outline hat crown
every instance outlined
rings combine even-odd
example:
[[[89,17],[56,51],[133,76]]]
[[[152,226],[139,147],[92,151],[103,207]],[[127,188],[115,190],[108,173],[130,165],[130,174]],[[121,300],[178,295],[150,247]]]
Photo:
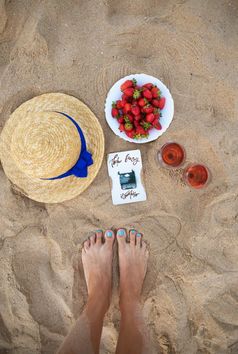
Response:
[[[48,112],[28,112],[20,124],[17,125],[12,136],[11,143],[11,152],[14,159],[20,170],[24,172],[25,174],[34,178],[53,178],[66,172],[75,165],[79,157],[81,148],[81,142],[79,134],[73,122],[60,113],[46,111]]]

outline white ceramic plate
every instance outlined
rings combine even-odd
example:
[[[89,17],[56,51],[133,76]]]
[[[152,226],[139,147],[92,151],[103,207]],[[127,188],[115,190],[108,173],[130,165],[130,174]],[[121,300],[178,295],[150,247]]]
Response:
[[[105,104],[105,116],[108,124],[114,133],[121,138],[127,141],[140,144],[149,142],[155,140],[165,132],[168,128],[172,121],[174,113],[174,102],[170,92],[168,88],[158,79],[152,76],[143,73],[141,74],[134,74],[126,76],[116,82],[111,88],[108,93]],[[151,130],[148,138],[139,139],[139,140],[129,138],[124,132],[120,132],[119,128],[119,124],[116,119],[112,117],[111,112],[112,106],[112,102],[121,99],[122,91],[121,93],[120,87],[123,82],[127,80],[132,80],[134,77],[137,81],[137,84],[140,86],[150,82],[158,86],[162,93],[162,94],[166,99],[166,103],[164,109],[161,111],[162,115],[160,122],[162,126],[162,130],[153,129]]]

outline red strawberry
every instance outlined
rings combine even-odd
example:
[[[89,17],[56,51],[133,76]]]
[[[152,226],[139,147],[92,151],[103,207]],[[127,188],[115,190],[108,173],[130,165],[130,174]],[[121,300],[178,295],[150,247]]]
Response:
[[[117,100],[116,103],[116,108],[118,109],[122,109],[123,108],[122,101],[123,100]]]
[[[121,117],[119,119],[118,117],[118,121],[120,124],[124,123],[124,119],[125,118]]]
[[[125,131],[124,124],[120,124],[119,129],[121,132]]]
[[[136,129],[136,134],[143,135],[147,135],[147,133],[143,127],[142,126],[138,126]]]
[[[153,127],[157,129],[157,130],[161,130],[162,128],[161,123],[160,125],[159,119],[155,118],[157,119],[153,119],[155,120],[152,122]]]
[[[156,86],[152,88],[151,91],[153,98],[158,98],[160,95],[160,91],[157,86]]]
[[[115,117],[119,116],[119,112],[118,109],[114,108],[113,107],[111,111],[112,117],[117,118]]]
[[[128,114],[124,115],[124,122],[127,123],[133,123],[134,119],[132,115],[130,113],[126,113]]]
[[[130,97],[125,94],[122,95],[122,100],[125,100],[127,102],[131,102],[132,101],[132,97]]]
[[[143,98],[142,98],[138,100],[138,105],[142,107],[143,107],[148,103],[147,99]]]
[[[145,121],[141,121],[143,122],[140,122],[140,124],[146,132],[150,129],[151,129],[151,125],[153,127],[151,123]]]
[[[157,120],[160,118],[160,114],[158,113],[154,113],[154,119]]]
[[[138,126],[140,126],[140,122],[137,120],[134,121],[134,125],[137,129]]]
[[[135,131],[133,130],[129,131],[126,131],[126,135],[130,138],[133,139],[135,136]]]
[[[129,113],[128,112],[126,116],[129,121],[132,122],[134,121],[134,117]]]
[[[150,123],[152,123],[154,121],[155,117],[153,113],[150,113],[146,115],[146,121]]]
[[[136,116],[140,114],[140,109],[137,105],[133,105],[131,108],[131,112]]]
[[[157,99],[152,99],[152,104],[153,106],[158,108],[159,106],[159,100]]]
[[[132,80],[126,80],[120,87],[121,91],[123,91],[128,88],[132,87],[136,85],[136,80],[134,79]]]
[[[142,86],[150,90],[152,89],[154,85],[151,83],[146,83],[148,84],[145,84]]]
[[[134,88],[130,87],[132,88],[128,88],[123,91],[124,95],[126,95],[128,97],[132,97],[134,93]]]
[[[131,104],[130,103],[126,103],[123,109],[123,111],[125,114],[129,112],[131,109]]]
[[[150,101],[152,98],[152,94],[150,90],[149,89],[145,89],[143,92],[143,96],[148,100]]]
[[[141,114],[139,114],[135,116],[134,119],[136,121],[138,121],[142,119],[142,118]]]
[[[154,128],[158,130],[161,130],[162,128],[162,127],[159,121],[156,120],[152,123]]]
[[[127,102],[126,100],[122,99],[121,102],[122,108],[124,108],[124,107]]]
[[[132,131],[133,129],[133,125],[130,123],[126,123],[124,127],[125,129],[125,131]]]
[[[142,112],[147,113],[145,114],[152,113],[154,111],[154,107],[148,104],[149,105],[147,105],[142,108]]]
[[[163,98],[160,98],[159,103],[159,108],[162,110],[164,108],[166,100],[165,97],[161,97]]]

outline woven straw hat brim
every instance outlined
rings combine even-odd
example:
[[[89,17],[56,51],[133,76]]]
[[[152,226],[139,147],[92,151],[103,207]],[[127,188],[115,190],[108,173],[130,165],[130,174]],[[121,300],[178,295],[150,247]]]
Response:
[[[104,136],[102,128],[97,118],[87,106],[75,97],[60,93],[49,93],[35,97],[24,103],[13,112],[3,128],[0,139],[0,158],[5,174],[21,193],[34,200],[46,203],[57,203],[72,199],[82,193],[92,182],[96,176],[101,166],[104,155]],[[87,150],[91,152],[94,163],[88,169],[88,176],[85,178],[78,178],[74,176],[69,176],[65,178],[56,180],[44,180],[37,178],[33,178],[28,176],[18,168],[11,154],[11,141],[15,127],[19,124],[24,124],[24,118],[27,112],[41,112],[43,111],[58,111],[63,112],[69,115],[78,123],[82,130],[86,139],[87,146]]]

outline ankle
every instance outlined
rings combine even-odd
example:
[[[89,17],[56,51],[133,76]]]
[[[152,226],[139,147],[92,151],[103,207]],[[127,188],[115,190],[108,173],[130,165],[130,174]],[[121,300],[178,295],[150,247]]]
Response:
[[[98,296],[90,295],[89,295],[85,308],[85,312],[88,314],[96,315],[95,314],[99,315],[104,316],[108,310],[110,305],[110,299],[103,298],[102,296],[96,295]]]

